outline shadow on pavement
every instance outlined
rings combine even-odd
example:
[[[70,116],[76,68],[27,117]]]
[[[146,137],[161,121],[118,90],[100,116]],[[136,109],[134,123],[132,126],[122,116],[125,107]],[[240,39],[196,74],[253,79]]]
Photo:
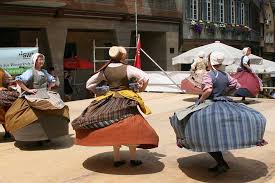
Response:
[[[199,95],[196,97],[187,98],[183,99],[183,101],[188,102],[195,102],[199,99]]]
[[[198,181],[213,183],[240,183],[253,181],[265,176],[268,174],[268,168],[266,164],[262,162],[256,160],[248,159],[244,157],[235,157],[229,152],[225,152],[227,153],[223,153],[225,160],[229,163],[230,169],[225,173],[217,176],[215,173],[208,172],[208,168],[215,166],[215,161],[206,153],[178,159],[179,167],[182,171],[184,173],[189,177]]]
[[[95,155],[95,156],[89,158],[83,162],[83,167],[91,171],[108,174],[125,175],[132,175],[147,174],[151,174],[160,172],[164,169],[165,165],[161,162],[159,160],[163,157],[165,157],[165,155],[156,153],[157,152],[151,152],[148,150],[139,150],[138,149],[137,154],[138,159],[142,160],[143,164],[137,167],[131,167],[129,163],[129,161],[130,155],[128,151],[121,151],[121,159],[127,161],[127,163],[117,168],[113,166],[113,152],[107,152]]]
[[[233,102],[239,103],[243,103],[247,105],[249,105],[261,103],[261,101],[259,101],[251,99],[246,99],[245,102],[244,102],[239,99],[235,99],[237,98],[233,99],[235,101]],[[183,101],[188,102],[195,102],[200,98],[198,97],[190,97],[192,98],[187,98],[183,99]]]
[[[240,100],[233,100],[238,103],[243,103],[247,105],[249,105],[261,103],[261,102],[256,100],[250,99],[246,99],[244,102]]]
[[[50,150],[54,149],[56,150],[60,149],[64,149],[72,147],[74,145],[74,141],[73,134],[68,135],[50,140],[50,142],[43,142],[43,144],[39,144],[38,142],[26,142],[16,141],[14,145],[21,150],[26,151],[33,151],[46,150]]]

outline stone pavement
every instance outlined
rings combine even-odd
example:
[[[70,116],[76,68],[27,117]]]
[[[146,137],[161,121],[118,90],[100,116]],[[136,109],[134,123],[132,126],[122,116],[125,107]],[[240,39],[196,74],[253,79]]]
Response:
[[[146,103],[152,110],[153,114],[146,117],[158,134],[160,138],[160,143],[158,148],[147,150],[138,150],[138,157],[145,163],[142,166],[133,168],[128,165],[115,169],[112,165],[112,147],[84,147],[74,145],[74,132],[70,126],[70,136],[57,139],[42,147],[38,147],[31,143],[6,142],[2,140],[3,130],[1,127],[0,132],[0,183],[11,183],[24,182],[28,183],[32,182],[39,183],[59,183],[90,182],[103,183],[150,182],[163,182],[168,183],[173,182],[182,182],[186,183],[199,182],[224,183],[260,182],[264,183],[267,182],[271,183],[275,182],[275,148],[274,144],[275,136],[275,126],[273,122],[275,119],[275,100],[265,99],[257,99],[249,106],[263,113],[268,121],[266,130],[265,139],[270,143],[266,146],[225,152],[225,157],[231,168],[226,174],[218,176],[208,172],[207,168],[216,164],[206,153],[196,153],[183,149],[179,149],[175,143],[175,135],[168,121],[168,117],[176,110],[189,105],[193,103],[197,96],[190,95],[159,93],[143,93],[142,95]],[[68,103],[71,114],[71,119],[77,117],[90,102],[92,100],[83,100]],[[123,148],[122,158],[129,160],[127,149]]]

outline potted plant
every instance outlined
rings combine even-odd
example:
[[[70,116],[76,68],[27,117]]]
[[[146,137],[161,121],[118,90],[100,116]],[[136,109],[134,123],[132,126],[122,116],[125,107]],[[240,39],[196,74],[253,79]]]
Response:
[[[193,20],[192,19],[190,26],[191,29],[195,32],[199,34],[201,34],[201,33],[203,29],[202,23],[201,22],[197,22]]]

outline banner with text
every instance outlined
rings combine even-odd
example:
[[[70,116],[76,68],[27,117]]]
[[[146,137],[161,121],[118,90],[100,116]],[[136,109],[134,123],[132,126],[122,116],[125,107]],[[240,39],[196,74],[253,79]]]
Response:
[[[5,48],[0,48],[0,67],[4,69],[10,73],[12,75],[17,75],[22,73],[29,68],[32,67],[32,62],[31,57],[33,54],[38,52],[38,47],[15,47],[7,48],[9,47]]]

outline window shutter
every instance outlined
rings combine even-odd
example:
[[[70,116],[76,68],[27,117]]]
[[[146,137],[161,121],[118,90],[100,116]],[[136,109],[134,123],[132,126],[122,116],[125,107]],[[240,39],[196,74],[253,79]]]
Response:
[[[187,21],[188,20],[192,19],[191,18],[192,12],[191,14],[192,10],[191,3],[192,0],[188,0],[184,1],[187,2],[185,4],[186,8],[185,6],[186,13],[185,13]]]
[[[245,5],[245,25],[249,25],[249,6],[246,2]]]
[[[202,18],[203,20],[207,20],[207,0],[202,0]]]
[[[212,0],[212,10],[213,14],[212,18],[213,16],[213,21],[216,22],[220,22],[220,13],[219,0]]]
[[[238,24],[242,23],[241,22],[241,4],[240,0],[238,0],[237,3],[236,7],[237,11],[236,17],[237,23]]]
[[[226,10],[225,15],[225,22],[227,23],[231,23],[231,0],[225,0],[225,12]]]

